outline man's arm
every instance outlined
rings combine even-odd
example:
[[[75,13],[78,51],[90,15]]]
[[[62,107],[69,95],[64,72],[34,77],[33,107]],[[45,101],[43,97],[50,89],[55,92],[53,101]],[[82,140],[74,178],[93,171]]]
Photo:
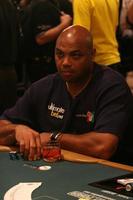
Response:
[[[36,41],[38,45],[44,45],[44,44],[57,39],[58,36],[61,32],[62,31],[70,25],[71,25],[72,19],[70,15],[62,13],[61,17],[60,18],[61,21],[59,25],[53,28],[52,28],[45,32],[45,31],[42,32],[36,36]]]
[[[40,134],[34,130],[27,126],[19,124],[14,124],[7,120],[0,120],[0,144],[2,145],[6,145],[8,146],[18,144],[20,147],[20,152],[24,157],[29,159],[30,160],[39,159],[41,156],[41,145]]]
[[[103,159],[107,159],[111,158],[111,157],[116,150],[118,145],[119,140],[118,136],[115,135],[110,133],[102,133],[90,132],[83,134],[79,135],[66,133],[62,133],[58,139],[60,143],[62,148],[65,149],[90,156],[92,156]],[[36,155],[38,159],[41,155],[41,146],[47,144],[45,143],[49,142],[51,133],[44,133],[40,134],[28,127],[24,125],[16,125],[6,120],[0,120],[0,144],[5,145],[12,145],[17,142],[20,146],[20,152],[26,157],[28,156],[29,160],[33,160]]]
[[[8,145],[6,146],[11,145],[15,145],[16,141],[15,136],[15,131],[16,125],[11,123],[10,121],[6,120],[0,120],[0,144],[3,145]]]
[[[132,25],[133,23],[133,2],[129,7],[127,14],[128,18],[128,20]]]
[[[117,148],[119,140],[119,137],[113,134],[109,133],[104,133],[91,132],[83,134],[79,135],[66,133],[63,134],[63,133],[59,136],[58,140],[61,146],[61,148],[65,149],[79,153],[103,159],[110,159],[112,155],[113,155]],[[41,136],[41,140],[42,144],[45,144],[50,138],[50,133],[46,135],[42,133]]]

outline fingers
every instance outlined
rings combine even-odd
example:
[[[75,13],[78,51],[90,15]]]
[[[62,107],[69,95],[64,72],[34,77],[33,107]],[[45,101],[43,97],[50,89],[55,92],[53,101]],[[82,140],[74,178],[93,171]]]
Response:
[[[19,144],[20,148],[20,153],[22,156],[25,150],[25,144],[24,140],[20,140]]]
[[[34,160],[42,158],[41,157],[41,143],[40,136],[38,135],[35,136],[37,137],[34,137],[30,140],[29,153],[28,159],[30,160]]]
[[[65,12],[61,11],[61,13],[60,11],[61,15],[65,15]]]
[[[42,154],[41,153],[41,147],[42,147],[41,143],[40,134],[39,137],[36,138],[36,142],[37,150],[37,159],[40,159]]]
[[[24,159],[33,160],[40,159],[41,157],[41,143],[40,134],[32,129],[28,128],[30,127],[22,126],[22,125],[18,127],[17,126],[16,133],[16,139],[18,142],[20,146],[20,152]]]

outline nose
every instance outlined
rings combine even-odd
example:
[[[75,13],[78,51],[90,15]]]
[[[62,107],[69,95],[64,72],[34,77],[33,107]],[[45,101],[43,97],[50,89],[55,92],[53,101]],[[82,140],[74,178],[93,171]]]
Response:
[[[63,60],[63,61],[62,65],[65,66],[70,66],[71,65],[71,61],[69,56],[65,56]]]

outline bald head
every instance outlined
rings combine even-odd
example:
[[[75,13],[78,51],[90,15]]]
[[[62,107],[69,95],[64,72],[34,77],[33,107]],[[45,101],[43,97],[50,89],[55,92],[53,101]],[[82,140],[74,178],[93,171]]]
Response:
[[[74,25],[70,26],[62,31],[57,40],[56,44],[58,44],[60,42],[67,41],[68,39],[69,43],[71,41],[74,43],[76,43],[80,45],[84,45],[86,47],[90,50],[94,49],[93,48],[93,42],[92,37],[90,33],[85,27],[78,25]]]
[[[65,29],[60,35],[57,40],[55,50],[55,58],[56,64],[58,71],[64,80],[70,83],[70,82],[76,84],[77,84],[77,82],[82,85],[82,83],[89,79],[91,75],[93,68],[93,58],[95,54],[93,47],[92,37],[89,31],[85,28],[76,24]]]

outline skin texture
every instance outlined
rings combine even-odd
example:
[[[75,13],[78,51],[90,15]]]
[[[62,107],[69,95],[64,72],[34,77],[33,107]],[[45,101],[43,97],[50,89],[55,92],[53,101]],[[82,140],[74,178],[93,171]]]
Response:
[[[133,2],[129,7],[127,14],[129,22],[132,24],[133,24]]]
[[[82,27],[78,26],[74,26],[72,29],[73,25],[63,32],[62,33],[58,39],[56,44],[55,53],[55,58],[57,69],[64,81],[65,80],[66,81],[70,91],[70,92],[73,97],[73,93],[75,93],[79,91],[90,80],[92,75],[93,64],[92,59],[94,55],[94,53],[91,35],[90,34],[89,35],[87,30]],[[78,33],[77,31],[78,28]]]
[[[72,17],[70,15],[66,14],[63,12],[61,12],[60,20],[60,24],[55,27],[52,28],[47,31],[44,31],[38,34],[35,39],[37,44],[40,45],[40,46],[45,44],[51,41],[56,40],[59,35],[60,34],[62,30],[71,25],[72,21]]]
[[[84,28],[78,25],[74,25],[64,30],[60,35],[57,40],[55,50],[55,58],[58,71],[63,79],[66,83],[68,91],[73,98],[79,94],[86,86],[88,84],[92,77],[93,64],[92,60],[95,53],[93,46],[92,38],[89,32]],[[109,133],[98,133],[93,131],[79,135],[67,133],[63,134],[63,132],[58,139],[62,148],[76,152],[104,159],[108,159],[112,156],[116,149],[118,145],[119,139],[116,135]],[[24,125],[20,125],[14,124],[6,120],[0,120],[0,144],[8,145],[12,145],[16,143],[20,146],[20,151],[24,156],[30,160],[39,159],[41,156],[41,147],[47,143],[50,139],[51,133],[39,133]]]

